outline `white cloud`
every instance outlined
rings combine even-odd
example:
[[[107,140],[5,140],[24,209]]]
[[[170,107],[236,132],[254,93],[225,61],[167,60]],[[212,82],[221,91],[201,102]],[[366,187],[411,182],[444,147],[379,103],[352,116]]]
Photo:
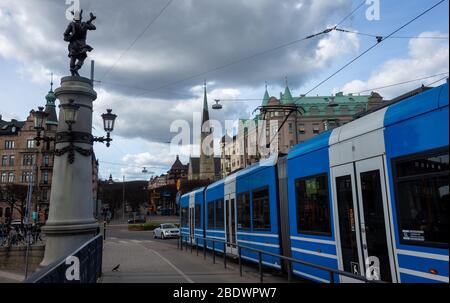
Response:
[[[449,64],[449,48],[448,41],[435,39],[411,39],[409,42],[409,49],[408,56],[389,60],[383,64],[375,71],[370,76],[367,80],[356,79],[346,84],[340,89],[335,89],[335,91],[342,91],[345,93],[353,93],[363,91],[369,89],[393,84],[447,72]],[[381,95],[388,99],[396,96],[421,85],[421,81],[409,84],[388,88],[379,91]],[[437,32],[424,32],[419,35],[425,37],[449,36],[448,35]],[[440,78],[425,80],[424,83],[429,83]]]

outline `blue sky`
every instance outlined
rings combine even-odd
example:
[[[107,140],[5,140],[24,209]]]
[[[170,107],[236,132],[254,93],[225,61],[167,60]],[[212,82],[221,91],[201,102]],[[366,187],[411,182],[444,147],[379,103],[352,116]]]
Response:
[[[239,2],[226,4],[213,1],[205,2],[201,8],[185,6],[179,3],[168,8],[164,16],[136,44],[99,87],[99,100],[95,102],[96,135],[102,135],[99,116],[112,102],[120,118],[111,148],[96,144],[95,150],[100,162],[100,177],[107,178],[111,172],[116,179],[125,174],[129,179],[150,178],[140,173],[142,165],[159,174],[165,172],[176,157],[168,153],[168,147],[164,142],[171,136],[165,120],[177,118],[176,110],[183,109],[182,117],[188,119],[202,104],[201,87],[203,79],[207,79],[211,106],[213,97],[261,98],[264,92],[264,80],[269,81],[269,92],[277,97],[283,88],[284,77],[288,76],[289,84],[294,95],[300,95],[375,42],[373,38],[345,34],[321,38],[306,45],[295,45],[250,61],[205,75],[160,91],[158,95],[135,97],[143,91],[111,85],[105,82],[118,82],[128,85],[148,88],[157,87],[159,78],[175,81],[184,77],[248,55],[301,37],[334,24],[361,1],[337,0],[332,4],[328,1],[317,1],[320,9],[297,13],[280,7],[302,1],[261,1],[261,5],[256,4],[252,7],[241,7]],[[33,18],[19,18],[31,10],[37,10],[39,16],[65,10],[64,2],[42,0],[40,7],[23,0],[0,0],[0,56],[0,113],[5,118],[25,119],[30,110],[44,104],[44,98],[49,89],[50,70],[59,75],[66,73],[66,46],[60,37],[67,20],[63,19],[45,21]],[[326,95],[342,90],[347,92],[390,84],[448,71],[448,40],[406,39],[392,39],[384,42],[312,93]],[[96,32],[89,33],[94,50],[91,57],[99,62],[97,76],[101,76],[140,33],[149,19],[160,9],[165,1],[155,1],[146,12],[148,2],[135,0],[127,12],[115,12],[113,3],[106,1],[80,1],[88,9],[92,8],[100,16],[107,12],[118,17],[98,18],[98,27],[111,37],[108,42]],[[408,0],[391,1],[381,0],[380,21],[368,21],[365,16],[366,5],[339,27],[365,33],[386,35],[438,1]],[[449,5],[447,1],[399,32],[398,36],[440,35],[448,37],[449,20],[448,15]],[[244,105],[227,103],[222,113],[212,112],[212,118],[224,119],[247,118],[258,102],[249,102]],[[50,38],[57,46],[37,52],[28,44],[27,39],[38,39],[26,30],[31,27],[35,27]],[[419,82],[380,92],[383,96],[390,97],[422,84]],[[324,62],[306,59],[316,55],[319,47],[323,47]],[[131,26],[117,29],[113,28],[123,17]],[[182,25],[184,15],[195,21],[191,28]],[[270,15],[285,17],[285,23],[271,20]],[[190,152],[180,151],[182,161],[187,161]],[[177,94],[190,94],[190,98],[177,98]],[[317,14],[312,21],[306,18],[312,14]],[[236,11],[242,10],[245,20]],[[189,36],[188,43],[180,41]],[[260,13],[268,16],[260,20]],[[23,32],[10,33],[20,28]],[[212,23],[215,30],[208,31]],[[247,43],[253,35],[255,40]]]

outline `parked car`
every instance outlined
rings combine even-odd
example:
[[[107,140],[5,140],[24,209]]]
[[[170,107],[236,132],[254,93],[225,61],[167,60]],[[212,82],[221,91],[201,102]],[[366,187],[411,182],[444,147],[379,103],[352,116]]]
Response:
[[[127,224],[137,224],[146,223],[146,219],[145,216],[139,215],[141,216],[135,216],[134,218],[130,218],[127,222],[129,223]]]
[[[154,238],[159,238],[163,239],[172,238],[178,238],[180,235],[180,231],[178,227],[173,224],[169,223],[159,225],[154,231],[153,234]]]

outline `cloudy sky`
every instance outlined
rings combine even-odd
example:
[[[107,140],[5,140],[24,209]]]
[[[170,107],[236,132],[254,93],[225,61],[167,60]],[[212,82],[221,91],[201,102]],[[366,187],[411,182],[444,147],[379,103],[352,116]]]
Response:
[[[293,94],[297,96],[307,91],[374,43],[374,38],[353,33],[333,32],[277,49],[277,47],[334,26],[360,4],[360,0],[226,0],[135,0],[80,0],[86,17],[91,10],[95,13],[97,30],[88,34],[88,43],[95,48],[88,58],[95,60],[98,98],[95,102],[95,135],[103,135],[100,114],[110,107],[119,115],[111,149],[96,144],[96,154],[100,161],[100,177],[107,178],[110,173],[117,179],[124,175],[129,179],[149,179],[141,173],[143,165],[156,175],[166,171],[178,152],[186,163],[190,154],[198,154],[196,142],[170,151],[168,143],[175,134],[170,132],[170,124],[176,120],[193,121],[193,114],[201,110],[203,81],[207,81],[210,106],[214,99],[262,99],[266,80],[271,95],[278,96],[286,76]],[[69,6],[66,0],[0,0],[0,113],[4,119],[25,119],[29,111],[45,102],[44,97],[49,89],[50,73],[54,72],[57,86],[60,77],[68,74],[67,44],[61,38],[67,24],[66,11]],[[341,91],[354,93],[377,87],[447,72],[449,61],[449,40],[440,38],[448,36],[448,0],[398,33],[401,38],[387,40],[349,67],[311,93],[327,95]],[[380,0],[380,20],[367,20],[366,13],[371,5],[364,5],[338,27],[361,33],[386,35],[438,1],[408,0],[391,1]],[[211,112],[212,118],[219,121],[250,117],[259,101],[233,102],[223,102],[223,110]],[[442,76],[378,91],[388,99],[419,85],[437,81]],[[89,61],[80,73],[89,76]]]

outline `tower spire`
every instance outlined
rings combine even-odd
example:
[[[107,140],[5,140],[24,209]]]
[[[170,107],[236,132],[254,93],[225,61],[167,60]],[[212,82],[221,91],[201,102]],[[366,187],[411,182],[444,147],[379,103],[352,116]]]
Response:
[[[53,91],[53,71],[51,74],[51,84],[50,82],[51,86],[50,91]]]

